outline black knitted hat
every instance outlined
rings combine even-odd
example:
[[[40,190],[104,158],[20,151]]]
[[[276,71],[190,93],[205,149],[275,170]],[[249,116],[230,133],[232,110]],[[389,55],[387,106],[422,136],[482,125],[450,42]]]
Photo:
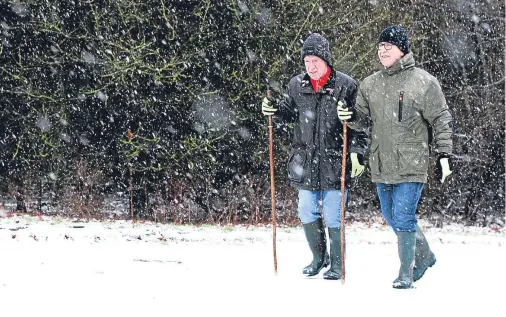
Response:
[[[325,61],[331,67],[331,56],[329,43],[326,38],[321,35],[317,33],[311,33],[304,42],[301,53],[302,59],[307,55],[311,55],[319,57]]]
[[[404,54],[408,54],[410,50],[409,51],[410,44],[408,36],[408,31],[400,26],[389,26],[383,30],[380,36],[378,43],[383,42],[390,43],[397,46]]]

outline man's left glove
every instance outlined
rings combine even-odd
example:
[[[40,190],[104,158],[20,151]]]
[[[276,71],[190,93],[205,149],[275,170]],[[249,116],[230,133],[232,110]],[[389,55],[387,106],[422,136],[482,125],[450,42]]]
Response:
[[[445,179],[452,174],[451,168],[450,165],[450,157],[448,154],[444,153],[439,156],[438,161],[437,161],[435,170],[436,178],[442,183],[444,183]]]
[[[363,172],[365,168],[363,161],[363,156],[360,154],[354,153],[352,153],[350,154],[352,166],[351,174],[351,178],[360,176]]]
[[[355,116],[355,109],[351,108],[348,107],[345,102],[344,102],[340,100],[338,103],[337,107],[337,111],[339,120],[343,121],[347,121],[350,122],[354,120]]]

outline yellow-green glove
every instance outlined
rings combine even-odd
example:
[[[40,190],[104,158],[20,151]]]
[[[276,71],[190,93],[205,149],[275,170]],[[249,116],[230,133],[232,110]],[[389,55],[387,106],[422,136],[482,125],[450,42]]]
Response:
[[[262,113],[267,116],[271,116],[275,114],[278,110],[278,109],[274,107],[268,97],[264,97],[263,101],[262,102]]]
[[[365,168],[365,167],[360,161],[357,153],[352,153],[350,154],[352,166],[351,174],[351,178],[360,176],[363,172]]]
[[[351,121],[352,117],[354,116],[354,112],[353,108],[348,108],[344,101],[339,100],[337,107],[338,118],[342,121]]]

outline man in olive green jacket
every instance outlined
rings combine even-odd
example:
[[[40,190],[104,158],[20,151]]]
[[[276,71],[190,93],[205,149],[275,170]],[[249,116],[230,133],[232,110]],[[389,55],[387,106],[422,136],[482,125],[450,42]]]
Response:
[[[409,49],[408,31],[399,26],[392,26],[383,30],[378,41],[378,56],[384,69],[364,79],[360,85],[355,108],[346,105],[338,106],[338,115],[341,120],[346,120],[351,129],[362,130],[372,128],[369,163],[373,182],[377,184],[377,190],[383,216],[398,236],[398,246],[401,265],[399,275],[393,284],[393,288],[411,288],[413,282],[421,278],[428,267],[435,265],[436,259],[417,223],[416,210],[427,175],[429,160],[429,126],[433,128],[438,159],[436,172],[441,183],[451,174],[449,158],[452,152],[452,118],[438,80],[427,72],[415,66],[415,60]]]

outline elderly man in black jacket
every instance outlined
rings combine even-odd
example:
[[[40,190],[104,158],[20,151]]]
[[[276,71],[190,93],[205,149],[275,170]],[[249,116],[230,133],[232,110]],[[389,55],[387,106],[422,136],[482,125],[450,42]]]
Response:
[[[303,269],[303,273],[309,276],[316,275],[331,262],[331,268],[323,274],[325,279],[337,280],[341,278],[340,202],[342,194],[340,190],[341,178],[341,167],[343,148],[343,126],[337,115],[337,104],[341,103],[349,107],[354,107],[358,85],[352,78],[334,69],[331,62],[331,55],[328,41],[321,34],[313,33],[304,42],[301,55],[307,71],[292,78],[289,83],[283,100],[277,103],[271,98],[265,97],[262,103],[262,111],[264,115],[273,115],[285,122],[295,122],[292,146],[287,162],[288,177],[292,186],[298,189],[298,214],[303,226],[306,238],[313,256],[312,263]],[[362,132],[350,130],[347,138],[349,153],[347,160],[346,183],[350,185],[351,177],[358,177],[364,170],[362,158],[367,146],[367,135]],[[326,249],[326,237],[321,214],[328,228],[330,243],[330,261]],[[346,200],[349,185],[344,194]],[[319,201],[322,205],[320,211]]]

